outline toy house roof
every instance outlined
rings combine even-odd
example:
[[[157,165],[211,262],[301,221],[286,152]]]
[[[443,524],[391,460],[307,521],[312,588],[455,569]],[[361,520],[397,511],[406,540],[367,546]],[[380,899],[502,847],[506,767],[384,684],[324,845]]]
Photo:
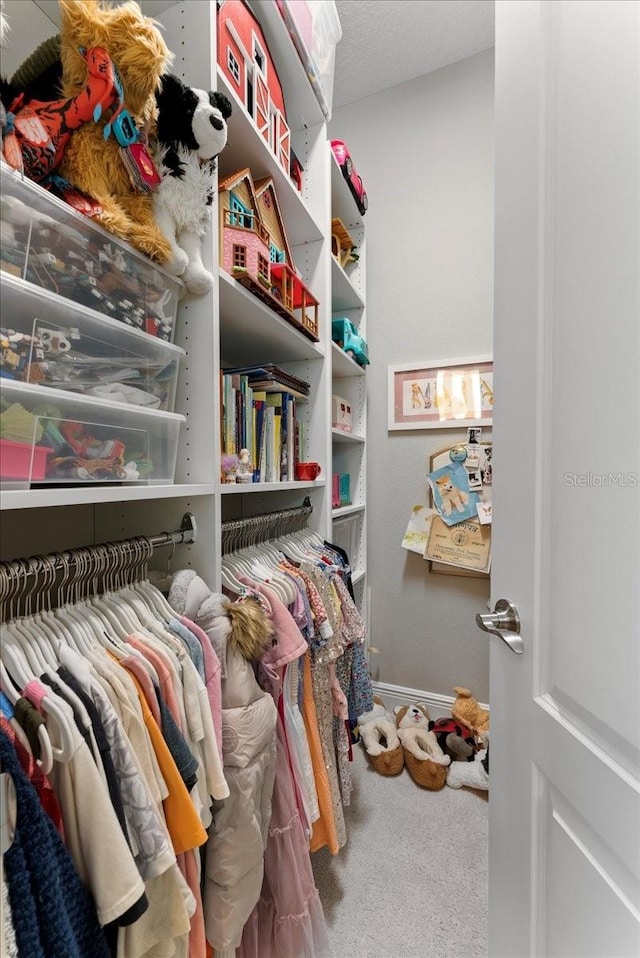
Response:
[[[268,176],[255,181],[255,194],[259,200],[270,187],[270,192],[273,199],[273,204],[276,217],[284,244],[284,251],[286,255],[286,262],[294,269],[294,261],[288,239],[284,222],[278,202],[277,195],[272,177]]]
[[[245,180],[247,184],[252,201],[252,208],[254,213],[260,222],[262,222],[262,218],[259,211],[258,196],[255,184],[249,168],[245,168],[235,172],[220,180],[218,186],[218,192],[230,191],[241,182]]]

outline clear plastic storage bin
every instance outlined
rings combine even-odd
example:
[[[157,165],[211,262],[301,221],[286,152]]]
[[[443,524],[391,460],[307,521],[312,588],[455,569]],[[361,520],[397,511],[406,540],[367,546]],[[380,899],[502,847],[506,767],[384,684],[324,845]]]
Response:
[[[336,46],[342,35],[342,31],[336,5],[334,0],[277,0],[277,4],[324,114],[330,121],[332,109]]]
[[[50,387],[138,407],[172,412],[174,408],[178,370],[184,351],[176,346],[145,334],[57,296],[7,274],[0,276],[0,296],[2,304],[0,325],[0,384],[15,381]]]
[[[105,315],[166,341],[173,341],[177,308],[181,282],[92,221],[79,213],[40,186],[3,165],[0,171],[0,266],[2,270],[62,296],[92,308]]]
[[[59,485],[92,483],[147,484],[171,484],[174,480],[179,434],[184,417],[174,414],[140,409],[86,397],[77,397],[68,392],[4,380],[0,402],[0,488],[24,489],[35,484]]]

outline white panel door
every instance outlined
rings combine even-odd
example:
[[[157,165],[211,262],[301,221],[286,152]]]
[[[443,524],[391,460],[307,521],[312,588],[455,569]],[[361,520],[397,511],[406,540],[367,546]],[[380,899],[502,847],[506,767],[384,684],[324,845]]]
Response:
[[[524,653],[516,656],[500,638],[491,636],[490,875],[489,948],[490,957],[617,958],[640,955],[640,609],[640,346],[640,148],[640,7],[637,0],[499,0],[496,4],[496,205],[495,384],[492,600],[510,599],[519,610]]]

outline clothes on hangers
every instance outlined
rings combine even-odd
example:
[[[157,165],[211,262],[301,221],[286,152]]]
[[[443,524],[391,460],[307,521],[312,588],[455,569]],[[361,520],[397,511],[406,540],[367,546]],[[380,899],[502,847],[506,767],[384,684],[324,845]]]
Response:
[[[174,958],[201,958],[205,951],[204,920],[201,897],[199,848],[207,839],[204,825],[211,822],[211,804],[228,796],[214,724],[221,725],[221,717],[212,715],[215,687],[210,697],[204,679],[215,685],[217,658],[206,633],[194,634],[172,609],[168,618],[160,618],[160,605],[145,605],[143,595],[125,589],[112,595],[102,609],[85,610],[77,619],[74,605],[67,605],[53,629],[45,617],[23,617],[19,633],[25,642],[36,635],[41,655],[25,655],[20,660],[20,684],[26,693],[19,707],[36,750],[42,727],[51,735],[56,760],[41,796],[44,807],[48,788],[56,804],[76,877],[89,889],[107,952],[119,958],[142,958],[169,954]],[[24,863],[12,873],[12,881],[25,881]],[[34,674],[36,668],[59,659],[58,667]],[[39,768],[27,752],[36,786]],[[0,722],[16,737],[6,718]],[[55,955],[76,954],[61,948]],[[80,956],[100,954],[87,949]],[[3,684],[12,678],[3,671]],[[15,655],[6,665],[19,663]],[[160,693],[161,681],[168,701]],[[9,743],[16,753],[19,743]]]
[[[266,599],[266,611],[274,626],[274,641],[261,658],[258,667],[258,676],[261,687],[269,691],[278,707],[276,754],[276,768],[271,817],[265,854],[265,869],[261,895],[244,929],[237,958],[275,958],[282,955],[291,958],[310,958],[327,950],[328,938],[323,910],[315,883],[308,851],[308,845],[296,799],[296,793],[285,729],[285,714],[282,708],[282,693],[287,667],[306,653],[308,647],[292,616],[273,590],[257,582],[253,587]]]
[[[30,738],[2,712],[0,726],[40,809],[55,832],[55,812],[69,862],[78,881],[86,886],[105,953],[114,958],[203,958],[211,944],[218,958],[317,958],[327,945],[326,926],[311,867],[310,852],[326,845],[335,855],[347,840],[344,813],[351,791],[349,719],[373,706],[364,646],[366,631],[349,590],[348,558],[312,533],[282,536],[275,545],[251,547],[248,564],[233,564],[234,593],[214,594],[192,569],[175,574],[166,600],[149,581],[115,590],[10,624],[9,654],[0,649],[1,682],[25,700],[19,710]],[[24,883],[28,863],[16,856],[11,883]],[[48,741],[54,764],[48,777],[37,763]],[[38,910],[28,913],[40,938]],[[17,741],[22,734],[29,750]]]
[[[234,611],[235,621],[232,626],[229,602],[221,595],[212,593],[192,569],[175,573],[169,595],[169,602],[180,615],[185,615],[206,632],[224,668],[222,687],[222,731],[224,770],[230,792],[230,799],[216,809],[206,849],[204,905],[206,937],[216,953],[230,953],[240,944],[243,928],[259,897],[264,873],[264,858],[275,774],[275,731],[277,714],[273,699],[259,687],[255,677],[253,663],[261,657],[269,635],[255,628],[238,629],[238,609]]]
[[[40,805],[35,791],[22,769],[10,741],[4,733],[0,731],[0,760],[2,771],[11,775],[17,798],[17,815],[13,842],[4,855],[4,868],[9,896],[13,926],[19,955],[35,955],[53,958],[63,955],[78,958],[89,954],[98,958],[108,958],[109,954],[92,899],[80,878],[69,853],[53,824]]]

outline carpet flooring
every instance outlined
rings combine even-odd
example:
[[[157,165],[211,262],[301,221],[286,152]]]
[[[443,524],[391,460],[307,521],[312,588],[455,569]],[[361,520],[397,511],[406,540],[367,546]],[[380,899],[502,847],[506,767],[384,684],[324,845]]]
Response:
[[[351,804],[345,811],[348,841],[337,857],[332,857],[325,848],[312,855],[312,863],[329,930],[332,958],[487,958],[488,794],[447,787],[433,793],[416,786],[406,769],[396,778],[386,778],[375,773],[369,765],[361,745],[355,745],[352,768],[354,787]]]

